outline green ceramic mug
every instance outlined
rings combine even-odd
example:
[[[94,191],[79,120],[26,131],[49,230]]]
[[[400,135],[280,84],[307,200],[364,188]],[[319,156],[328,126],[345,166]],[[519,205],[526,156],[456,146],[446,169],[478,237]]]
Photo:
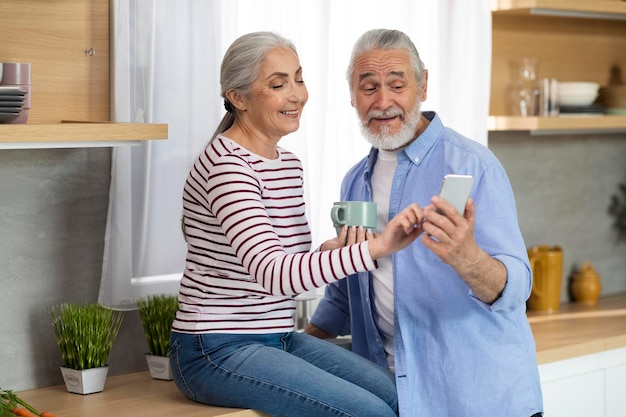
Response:
[[[339,202],[335,202],[330,212],[331,219],[335,228],[336,228],[337,236],[339,236],[344,225],[351,226],[362,226],[373,231],[376,227],[377,223],[377,210],[376,203],[364,201],[341,201]]]

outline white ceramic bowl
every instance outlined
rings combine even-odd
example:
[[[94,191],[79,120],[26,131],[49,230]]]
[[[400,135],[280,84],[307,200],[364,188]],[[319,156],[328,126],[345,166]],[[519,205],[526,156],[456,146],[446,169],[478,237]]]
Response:
[[[600,86],[598,83],[590,82],[559,82],[558,87],[559,91],[568,92],[580,92],[597,91]]]
[[[566,106],[582,106],[591,105],[598,96],[599,84],[590,82],[560,82],[558,85],[558,89],[557,98],[559,105]]]

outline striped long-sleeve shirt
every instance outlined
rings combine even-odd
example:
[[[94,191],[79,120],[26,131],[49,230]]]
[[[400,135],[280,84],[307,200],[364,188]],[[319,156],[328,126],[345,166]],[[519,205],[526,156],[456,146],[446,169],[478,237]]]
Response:
[[[292,331],[294,327],[295,295],[322,286],[351,274],[377,268],[370,255],[367,242],[360,243],[329,251],[310,252],[311,238],[303,196],[303,171],[301,163],[295,155],[281,148],[277,159],[269,160],[251,153],[226,137],[218,136],[197,159],[190,171],[183,192],[183,219],[188,247],[185,272],[181,280],[179,295],[179,309],[173,324],[173,331],[192,333],[216,332],[225,333],[268,333]]]

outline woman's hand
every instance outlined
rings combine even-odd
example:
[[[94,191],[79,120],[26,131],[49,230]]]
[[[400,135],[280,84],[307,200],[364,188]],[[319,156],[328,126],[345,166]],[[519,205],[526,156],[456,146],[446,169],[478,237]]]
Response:
[[[382,233],[378,236],[374,236],[369,243],[370,254],[374,260],[389,255],[408,246],[423,232],[422,223],[423,215],[422,210],[415,202],[402,211],[390,221]]]
[[[358,227],[354,226],[346,226],[344,225],[339,236],[335,238],[328,240],[321,245],[321,250],[330,250],[357,243],[372,239],[374,235],[370,230],[366,230],[361,226]]]

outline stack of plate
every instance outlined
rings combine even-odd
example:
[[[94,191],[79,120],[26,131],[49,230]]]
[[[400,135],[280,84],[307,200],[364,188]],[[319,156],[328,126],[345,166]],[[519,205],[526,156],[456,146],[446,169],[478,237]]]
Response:
[[[0,123],[10,123],[19,117],[25,103],[27,91],[18,87],[0,86]]]
[[[604,107],[600,104],[595,103],[590,105],[584,106],[560,106],[560,114],[564,116],[569,115],[573,116],[592,115],[603,115],[605,112]]]
[[[601,101],[605,108],[607,114],[621,114],[626,115],[626,85],[614,85],[600,88],[600,94],[599,101]]]

